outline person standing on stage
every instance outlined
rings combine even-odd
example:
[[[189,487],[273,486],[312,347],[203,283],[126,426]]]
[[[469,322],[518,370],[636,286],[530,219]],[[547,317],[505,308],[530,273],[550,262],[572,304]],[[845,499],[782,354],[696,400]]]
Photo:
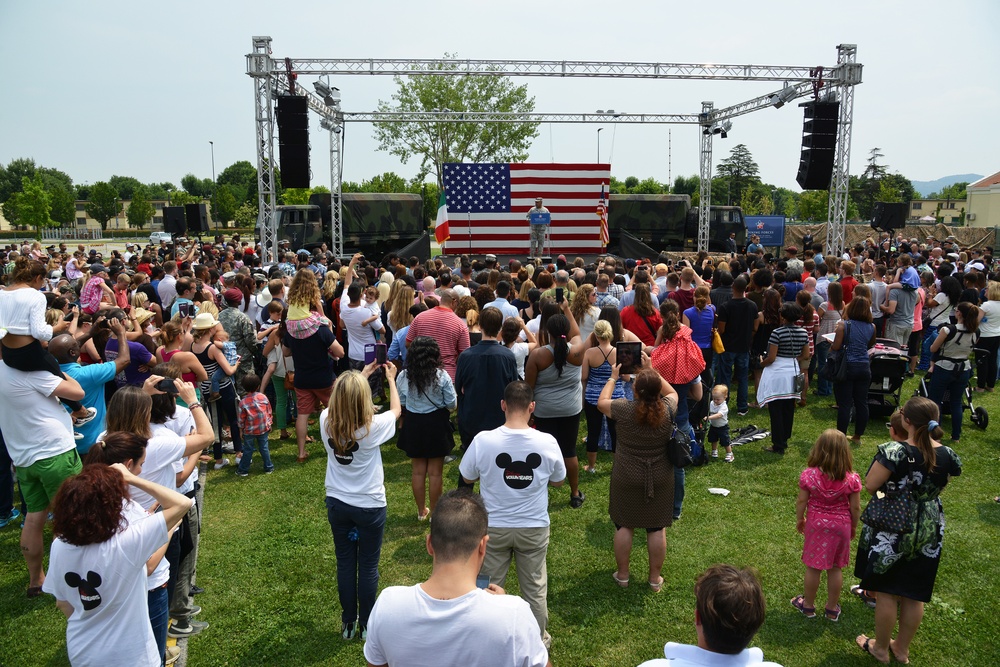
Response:
[[[545,248],[545,243],[549,230],[549,223],[541,224],[531,224],[531,214],[550,214],[549,210],[543,206],[543,201],[542,197],[536,197],[534,208],[530,208],[526,215],[526,219],[529,223],[530,229],[530,246],[529,255],[532,257],[540,257],[544,254]]]

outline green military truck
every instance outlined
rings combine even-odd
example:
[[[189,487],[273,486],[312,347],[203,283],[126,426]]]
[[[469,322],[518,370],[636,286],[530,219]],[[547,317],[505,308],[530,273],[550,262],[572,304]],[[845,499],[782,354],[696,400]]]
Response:
[[[620,247],[621,231],[626,231],[655,250],[688,251],[697,250],[698,224],[698,208],[692,208],[690,195],[610,194],[608,210],[609,248],[612,252]],[[742,210],[736,206],[711,206],[710,211],[709,252],[725,252],[725,241],[731,233],[735,233],[738,247],[745,246],[746,230]]]
[[[420,195],[404,193],[343,193],[342,198],[342,218],[343,242],[345,255],[361,252],[372,257],[380,257],[389,252],[400,249],[419,238],[426,231],[423,219],[423,203]],[[278,238],[290,241],[291,247],[312,249],[324,243],[332,248],[331,229],[331,195],[327,193],[311,194],[310,204],[277,206],[274,213]]]

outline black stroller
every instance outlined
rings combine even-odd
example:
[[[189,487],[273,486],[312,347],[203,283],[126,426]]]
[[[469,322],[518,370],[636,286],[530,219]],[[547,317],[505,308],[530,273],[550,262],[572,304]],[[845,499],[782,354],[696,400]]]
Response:
[[[969,412],[972,423],[984,431],[987,427],[989,422],[988,411],[982,406],[976,407],[973,402],[973,393],[971,381],[963,388],[963,408]],[[929,398],[929,389],[933,370],[922,378],[914,395]],[[980,348],[973,348],[977,373],[982,369],[987,368],[986,360],[989,352]],[[940,402],[939,407],[942,415],[950,414],[950,392],[946,391]]]
[[[877,339],[876,345],[869,353],[871,368],[871,381],[868,393],[868,404],[870,415],[889,415],[899,408],[901,401],[901,392],[909,362],[908,354],[897,347],[895,341],[887,339]]]

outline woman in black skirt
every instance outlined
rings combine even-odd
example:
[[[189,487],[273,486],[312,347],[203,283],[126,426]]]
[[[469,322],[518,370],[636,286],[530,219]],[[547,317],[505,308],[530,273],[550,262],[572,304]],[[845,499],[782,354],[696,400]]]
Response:
[[[403,409],[403,422],[397,445],[412,459],[411,484],[420,522],[426,520],[434,508],[442,492],[442,473],[444,458],[455,447],[449,412],[457,406],[457,397],[452,381],[443,368],[438,343],[431,337],[419,336],[411,342],[407,355],[406,367],[396,380],[397,387]],[[429,507],[425,502],[429,477]]]

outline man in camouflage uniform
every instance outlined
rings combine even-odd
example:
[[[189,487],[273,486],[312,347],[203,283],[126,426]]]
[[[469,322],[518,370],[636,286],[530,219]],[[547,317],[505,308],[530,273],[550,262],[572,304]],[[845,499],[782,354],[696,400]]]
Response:
[[[549,229],[549,224],[530,224],[531,214],[550,214],[549,210],[543,206],[543,199],[537,196],[534,208],[530,209],[526,215],[526,219],[529,223],[530,231],[530,243],[529,256],[534,257],[539,257],[543,256],[545,249],[545,244]]]

